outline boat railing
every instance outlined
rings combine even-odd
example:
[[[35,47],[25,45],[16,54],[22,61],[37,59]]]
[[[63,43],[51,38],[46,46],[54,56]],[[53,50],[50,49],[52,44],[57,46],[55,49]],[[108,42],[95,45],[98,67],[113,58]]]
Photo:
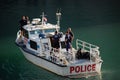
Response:
[[[81,40],[79,39],[77,39],[76,42],[76,47],[78,50],[81,45],[82,49],[86,50],[84,49],[90,49],[94,48],[99,49],[99,47],[95,45],[89,43]]]
[[[84,52],[89,52],[90,54],[90,58],[91,60],[91,55],[95,57],[98,56],[99,56],[100,52],[99,51],[99,47],[95,45],[88,43],[79,39],[77,39],[76,42],[76,47],[78,51],[81,47],[81,50]]]

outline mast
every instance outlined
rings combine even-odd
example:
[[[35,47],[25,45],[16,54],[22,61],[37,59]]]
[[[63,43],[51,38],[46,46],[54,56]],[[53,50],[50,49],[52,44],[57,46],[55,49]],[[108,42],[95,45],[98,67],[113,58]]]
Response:
[[[44,25],[44,16],[45,16],[43,11],[41,17],[42,15],[42,25]]]
[[[57,21],[57,25],[60,26],[60,23],[61,13],[59,9],[56,13]]]

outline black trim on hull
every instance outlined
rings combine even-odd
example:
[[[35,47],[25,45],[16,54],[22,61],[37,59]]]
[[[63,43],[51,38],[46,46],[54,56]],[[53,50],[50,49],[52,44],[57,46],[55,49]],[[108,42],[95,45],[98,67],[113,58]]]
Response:
[[[50,61],[51,60],[48,60],[43,57],[36,55],[34,51],[30,50],[27,49],[25,45],[21,44],[19,44],[15,42],[15,44],[19,47],[24,51],[27,53],[37,57],[43,59],[56,65],[62,67],[68,67],[66,65],[62,65],[58,64],[55,63]]]

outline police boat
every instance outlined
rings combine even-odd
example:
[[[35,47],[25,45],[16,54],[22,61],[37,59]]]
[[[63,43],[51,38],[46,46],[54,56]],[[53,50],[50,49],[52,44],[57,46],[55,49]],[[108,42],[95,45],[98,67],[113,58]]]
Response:
[[[100,75],[101,73],[102,60],[100,56],[100,54],[99,47],[97,46],[81,40],[80,39],[76,39],[76,48],[72,48],[72,52],[68,52],[66,51],[65,38],[65,34],[64,34],[61,32],[59,32],[60,38],[60,47],[59,52],[54,49],[53,46],[54,43],[52,39],[53,36],[55,31],[59,31],[60,29],[60,21],[61,13],[59,12],[56,13],[57,18],[57,22],[55,25],[47,22],[44,14],[43,12],[42,15],[41,19],[39,18],[33,18],[33,20],[28,24],[23,26],[22,32],[20,29],[17,33],[17,36],[15,42],[18,47],[19,47],[26,59],[36,65],[54,73],[58,75],[70,77],[68,78],[77,78],[93,76]]]

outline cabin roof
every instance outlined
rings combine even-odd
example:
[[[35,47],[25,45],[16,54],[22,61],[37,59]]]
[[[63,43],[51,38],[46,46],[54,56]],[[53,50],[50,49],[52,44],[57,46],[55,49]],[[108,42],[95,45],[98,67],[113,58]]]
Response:
[[[47,29],[57,29],[61,28],[57,25],[55,25],[48,23],[44,24],[43,25],[41,24],[30,24],[23,26],[24,29],[28,31],[37,30],[38,29],[42,30]]]

